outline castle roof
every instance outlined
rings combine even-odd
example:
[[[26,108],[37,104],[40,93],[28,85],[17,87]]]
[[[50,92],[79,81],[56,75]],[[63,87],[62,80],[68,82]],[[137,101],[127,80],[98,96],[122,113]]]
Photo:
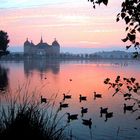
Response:
[[[31,43],[31,46],[35,46],[35,44],[31,41],[30,45]]]
[[[39,49],[44,49],[48,47],[49,47],[51,46],[46,43],[40,43],[36,45]]]
[[[28,40],[28,37],[24,43],[25,46],[27,46],[31,44]]]
[[[56,39],[52,42],[52,46],[60,46]]]

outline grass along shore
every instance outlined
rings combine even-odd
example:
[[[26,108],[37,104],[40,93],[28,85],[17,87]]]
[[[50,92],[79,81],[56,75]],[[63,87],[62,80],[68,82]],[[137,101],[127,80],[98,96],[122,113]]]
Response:
[[[67,124],[65,124],[61,123],[64,115],[60,117],[58,117],[58,111],[60,110],[54,111],[53,110],[55,103],[55,101],[51,102],[48,101],[46,104],[42,105],[40,101],[41,100],[36,100],[35,93],[33,93],[32,92],[32,96],[28,96],[30,95],[26,90],[20,88],[17,92],[16,96],[12,96],[11,92],[7,93],[8,97],[6,95],[3,102],[3,96],[2,98],[0,108],[0,140],[12,139],[16,140],[23,139],[27,139],[48,140],[60,140],[67,139],[65,130],[67,126]],[[21,96],[20,92],[24,92],[24,96]]]

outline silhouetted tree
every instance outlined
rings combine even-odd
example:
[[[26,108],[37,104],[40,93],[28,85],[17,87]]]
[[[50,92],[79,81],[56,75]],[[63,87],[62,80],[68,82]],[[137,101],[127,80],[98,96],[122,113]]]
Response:
[[[10,53],[7,51],[9,41],[10,41],[8,37],[8,36],[7,32],[1,30],[0,33],[0,56],[6,54]]]
[[[106,78],[104,81],[104,84],[108,85],[110,87],[107,89],[113,88],[115,92],[114,92],[112,96],[114,96],[119,93],[121,93],[123,96],[125,101],[126,100],[131,100],[135,101],[138,105],[139,109],[140,107],[140,100],[139,96],[140,90],[140,83],[138,82],[137,82],[136,78],[133,77],[129,78],[118,76],[117,76],[115,80],[114,81],[113,83],[110,78]],[[124,90],[125,89],[127,90]]]
[[[121,9],[120,13],[118,13],[116,20],[117,22],[121,19],[125,21],[126,26],[125,30],[126,32],[126,37],[123,39],[121,40],[124,42],[130,41],[131,43],[130,45],[126,46],[126,49],[128,49],[133,46],[135,50],[134,55],[134,57],[137,57],[139,53],[140,49],[140,41],[137,40],[140,38],[136,37],[139,35],[140,31],[140,0],[122,0]],[[87,0],[93,3],[93,7],[94,9],[96,8],[96,4],[100,5],[101,4],[107,5],[108,4],[108,0]]]

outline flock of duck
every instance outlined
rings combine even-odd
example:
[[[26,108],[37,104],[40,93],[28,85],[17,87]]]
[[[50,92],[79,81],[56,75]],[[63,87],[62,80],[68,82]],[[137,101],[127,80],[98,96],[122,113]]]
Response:
[[[103,108],[105,107],[100,107],[100,117],[103,117],[104,114],[105,118],[105,122],[110,118],[114,117],[113,116],[113,112],[109,112],[108,110],[109,110],[107,107]],[[72,95],[63,93],[63,100],[64,101],[60,102],[59,109],[60,111],[62,108],[66,108],[70,106],[68,105],[70,104],[66,103],[63,102],[67,99],[71,99],[72,97]],[[139,109],[134,109],[135,103],[132,105],[126,105],[124,102],[124,108],[123,106],[124,113],[125,115],[126,111],[136,112],[135,111]],[[66,113],[67,115],[67,119],[69,123],[72,120],[74,120],[78,119],[78,114],[74,114]],[[90,129],[92,124],[92,119],[90,118],[88,119],[82,119],[82,123],[85,125],[89,126]],[[88,108],[81,107],[81,117],[85,116],[83,115],[88,112]],[[88,100],[87,99],[87,97],[86,96],[82,96],[81,93],[79,96],[79,100],[80,102]],[[101,94],[94,92],[94,101],[97,98],[102,98],[102,94]],[[41,103],[47,103],[47,99],[42,97],[41,95]],[[135,119],[138,120],[140,119],[140,116],[139,116]],[[130,95],[123,95],[126,96],[132,96]]]

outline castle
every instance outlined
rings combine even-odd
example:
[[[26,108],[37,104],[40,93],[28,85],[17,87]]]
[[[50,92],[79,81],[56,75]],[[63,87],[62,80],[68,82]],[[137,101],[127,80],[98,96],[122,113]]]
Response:
[[[59,56],[60,52],[60,46],[56,39],[52,42],[52,45],[50,45],[47,43],[43,42],[42,36],[40,41],[36,46],[32,41],[30,42],[28,41],[28,37],[27,39],[24,43],[24,53],[25,55],[36,56],[52,56],[54,57]]]

